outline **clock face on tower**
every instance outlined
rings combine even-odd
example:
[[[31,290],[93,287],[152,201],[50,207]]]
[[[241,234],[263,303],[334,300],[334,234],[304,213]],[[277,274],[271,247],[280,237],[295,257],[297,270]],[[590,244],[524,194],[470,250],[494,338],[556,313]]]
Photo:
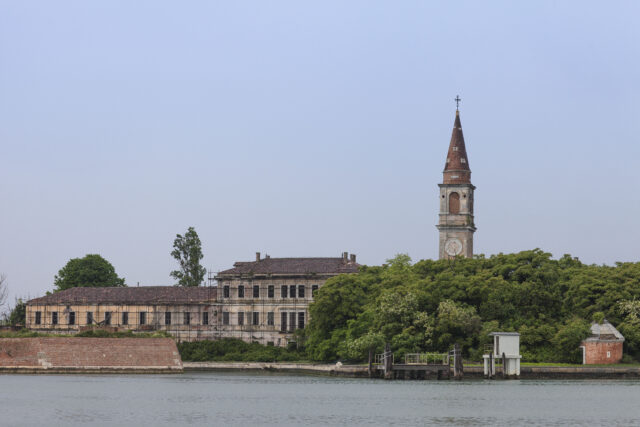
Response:
[[[446,241],[444,248],[446,253],[450,256],[455,256],[459,255],[462,251],[463,246],[460,240],[456,238],[451,238]]]

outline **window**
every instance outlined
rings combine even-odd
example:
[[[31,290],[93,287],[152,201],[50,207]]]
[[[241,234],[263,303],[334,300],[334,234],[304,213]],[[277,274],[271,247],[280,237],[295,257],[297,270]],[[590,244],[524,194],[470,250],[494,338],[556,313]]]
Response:
[[[90,325],[94,323],[94,321],[93,312],[87,312],[87,322],[86,320],[87,325]]]
[[[303,329],[305,324],[305,312],[299,312],[298,315],[298,323],[297,325],[298,329]]]
[[[58,312],[52,312],[52,323],[53,325],[57,325],[58,323]]]
[[[244,312],[238,312],[238,325],[244,325]]]
[[[272,341],[268,341],[267,344],[267,346],[274,346],[274,342]]]
[[[188,325],[190,325],[191,321],[190,323],[191,318],[190,314],[192,314],[189,312],[184,312],[183,315],[183,324]]]
[[[268,298],[274,298],[274,287],[273,285],[269,285],[268,288]]]
[[[312,285],[312,297],[315,297],[316,291],[318,290],[319,286],[317,285]]]
[[[75,325],[75,312],[69,312],[69,325]]]
[[[229,312],[224,312],[222,313],[223,321],[223,325],[229,325]]]
[[[105,312],[104,319],[104,324],[107,325],[111,325],[111,312]]]
[[[449,196],[449,213],[452,214],[458,214],[460,210],[460,198],[458,193],[456,192],[452,192]]]
[[[239,285],[238,288],[238,298],[244,298],[244,287],[243,285]]]
[[[293,331],[295,329],[296,317],[296,312],[290,312],[289,315],[289,331]]]
[[[268,312],[267,315],[267,325],[272,326],[274,325],[274,312]]]
[[[466,163],[466,159],[465,158],[461,158],[460,161],[463,165],[464,164]]]
[[[139,315],[139,324],[141,325],[145,325],[146,323],[146,312],[140,312]]]
[[[259,285],[254,285],[253,288],[253,298],[259,298],[260,289]]]
[[[171,325],[171,312],[165,312],[165,325]]]
[[[203,312],[202,323],[204,325],[208,325],[209,323],[209,313],[207,312]]]
[[[286,298],[287,296],[287,286],[283,285],[282,287],[281,285],[281,298]]]
[[[296,296],[296,285],[290,285],[289,290],[289,297],[291,298],[295,298]]]
[[[253,312],[252,315],[252,324],[255,325],[259,325],[259,312]]]
[[[226,284],[223,288],[223,297],[225,298],[229,298],[230,296],[230,287],[227,285]]]
[[[287,330],[287,313],[285,312],[281,312],[281,330],[282,332],[286,332]]]
[[[305,285],[299,285],[298,288],[298,297],[300,298],[304,298],[305,296]]]
[[[122,325],[128,325],[129,321],[128,322],[129,313],[127,312],[122,312]]]
[[[41,311],[36,311],[35,314],[35,323],[36,325],[40,325],[41,323]]]
[[[453,151],[458,151],[458,147],[456,146],[454,146],[453,149]]]

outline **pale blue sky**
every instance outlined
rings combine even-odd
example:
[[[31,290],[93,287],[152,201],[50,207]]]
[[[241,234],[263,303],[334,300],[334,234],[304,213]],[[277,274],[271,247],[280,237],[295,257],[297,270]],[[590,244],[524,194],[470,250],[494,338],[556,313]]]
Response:
[[[377,264],[403,251],[416,260],[437,257],[438,189],[452,127],[457,93],[462,97],[461,116],[476,193],[476,253],[511,252],[539,247],[558,256],[568,252],[591,264],[638,260],[640,249],[638,184],[640,69],[640,2],[533,1],[529,2],[322,1],[318,2],[2,1],[0,7],[0,270],[7,275],[13,295],[38,296],[51,289],[54,275],[70,258],[96,252],[108,258],[130,285],[171,285],[169,272],[176,266],[169,254],[174,236],[193,225],[202,239],[206,268],[227,269],[237,260],[251,260],[257,250],[275,256],[338,256],[343,251],[355,252],[362,263]]]

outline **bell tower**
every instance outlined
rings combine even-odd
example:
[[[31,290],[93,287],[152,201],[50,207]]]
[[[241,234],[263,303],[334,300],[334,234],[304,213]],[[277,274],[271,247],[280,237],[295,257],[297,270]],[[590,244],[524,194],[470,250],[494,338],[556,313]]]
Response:
[[[473,235],[476,230],[474,219],[474,194],[475,186],[471,184],[471,174],[462,131],[459,111],[457,107],[453,130],[443,173],[443,183],[439,184],[440,190],[440,208],[438,228],[439,232],[439,259],[449,259],[461,256],[473,258]],[[456,104],[460,101],[460,97],[456,97]]]

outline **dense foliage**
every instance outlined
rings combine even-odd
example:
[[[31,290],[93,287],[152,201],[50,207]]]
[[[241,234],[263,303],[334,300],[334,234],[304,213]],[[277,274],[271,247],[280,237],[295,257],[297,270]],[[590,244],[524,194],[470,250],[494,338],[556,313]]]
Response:
[[[551,255],[538,249],[513,254],[440,261],[425,260],[412,265],[409,256],[400,255],[379,267],[362,267],[360,274],[338,276],[331,279],[319,290],[310,309],[311,321],[299,339],[304,343],[309,359],[323,361],[342,360],[365,361],[370,348],[379,353],[385,342],[390,342],[393,351],[399,356],[409,352],[447,351],[457,342],[462,345],[467,356],[479,361],[485,345],[491,343],[488,333],[494,331],[518,331],[521,335],[521,353],[525,362],[581,362],[580,341],[588,336],[591,321],[606,318],[626,336],[625,352],[637,359],[640,355],[640,263],[618,263],[614,266],[586,265],[568,255],[556,260],[551,259]]]
[[[75,337],[102,338],[174,338],[171,334],[165,331],[145,332],[133,332],[132,330],[118,331],[113,331],[97,328],[89,329],[76,334]]]
[[[180,270],[175,270],[170,273],[170,276],[178,281],[177,285],[182,286],[199,286],[204,280],[206,269],[199,263],[203,257],[201,246],[201,242],[197,233],[193,227],[189,227],[184,236],[177,234],[173,244],[173,250],[171,254],[178,262],[180,266]]]
[[[42,333],[23,328],[21,330],[11,331],[0,331],[0,338],[24,338],[47,337],[70,337],[111,338],[173,338],[173,336],[167,332],[163,331],[147,332],[134,332],[130,330],[126,331],[111,331],[97,328],[88,330],[75,334]]]
[[[75,287],[113,287],[126,286],[124,279],[118,277],[112,264],[101,256],[97,254],[89,254],[84,257],[71,259],[58,273],[55,277],[54,283],[56,291],[63,290]]]
[[[9,324],[13,326],[21,325],[25,325],[26,321],[26,303],[21,299],[17,299],[15,307],[11,311],[8,320]]]
[[[281,347],[270,346],[266,346],[256,343],[249,343],[236,339],[227,338],[215,341],[205,341],[187,342],[179,343],[178,347],[183,361],[236,361],[259,362],[275,362],[296,361],[304,359],[304,354],[299,353],[295,348],[289,349]]]

